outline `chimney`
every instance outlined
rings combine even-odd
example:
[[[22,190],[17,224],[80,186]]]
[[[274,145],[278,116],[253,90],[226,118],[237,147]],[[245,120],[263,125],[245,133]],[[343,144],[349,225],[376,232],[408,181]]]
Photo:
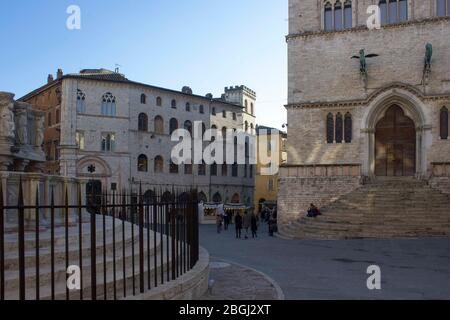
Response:
[[[61,79],[63,77],[63,73],[62,69],[58,69],[57,74],[57,79]]]
[[[51,74],[48,75],[47,83],[49,84],[54,81],[53,75]]]

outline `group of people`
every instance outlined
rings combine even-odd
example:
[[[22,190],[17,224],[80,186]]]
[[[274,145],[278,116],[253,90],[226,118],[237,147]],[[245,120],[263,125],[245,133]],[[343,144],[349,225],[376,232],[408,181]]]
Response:
[[[238,213],[234,216],[234,222],[236,234],[236,239],[242,239],[243,233],[245,239],[249,239],[249,235],[250,231],[253,239],[258,238],[258,230],[260,221],[258,216],[254,213],[253,209],[248,209],[250,210],[246,210],[244,214]],[[233,219],[233,215],[231,211],[227,213],[223,212],[219,207],[219,211],[216,217],[217,232],[220,233],[222,232],[222,227],[224,230],[228,230],[229,226]]]
[[[251,237],[254,239],[258,238],[258,232],[261,221],[267,223],[269,228],[269,235],[274,237],[274,233],[277,232],[277,212],[276,208],[271,210],[271,209],[264,207],[260,215],[256,214],[253,208],[248,209],[242,214],[239,212],[234,215],[234,222],[236,235],[236,239],[249,239],[251,231]],[[226,213],[223,206],[219,206],[216,218],[217,231],[220,235],[223,229],[228,230],[233,218],[233,214],[230,210]]]

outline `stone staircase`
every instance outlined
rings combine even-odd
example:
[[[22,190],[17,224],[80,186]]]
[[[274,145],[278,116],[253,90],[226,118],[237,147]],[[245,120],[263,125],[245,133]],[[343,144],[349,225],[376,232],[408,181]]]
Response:
[[[341,197],[329,205],[321,209],[322,216],[314,218],[303,217],[280,230],[280,237],[295,239],[325,239],[386,238],[433,237],[450,236],[450,196],[433,189],[425,182],[410,178],[379,178],[364,185],[353,192]]]
[[[114,265],[116,269],[116,283],[117,297],[122,299],[125,284],[128,298],[133,294],[133,260],[134,262],[134,274],[135,292],[139,295],[139,236],[138,227],[135,226],[133,238],[131,231],[131,224],[125,222],[125,234],[122,230],[122,221],[116,220],[115,233],[115,261],[114,263],[113,228],[112,218],[107,218],[105,231],[106,243],[104,247],[103,238],[102,218],[98,217],[97,222],[96,247],[97,299],[104,299],[104,265],[104,252],[106,257],[106,278],[107,298],[112,300],[114,289]],[[155,284],[155,272],[158,272],[158,284],[161,284],[161,254],[165,254],[163,267],[165,282],[167,278],[167,268],[171,269],[172,249],[169,245],[169,261],[167,261],[167,238],[163,235],[161,247],[161,236],[158,232],[155,243],[154,238],[154,233],[150,232],[149,239],[145,230],[144,245],[144,274],[146,291],[149,277],[150,277],[152,289]],[[5,235],[5,299],[10,300],[17,300],[19,296],[19,263],[17,237],[17,233],[10,233]],[[51,266],[50,231],[48,230],[40,233],[39,278],[40,299],[45,300],[51,299]],[[55,300],[66,300],[65,228],[60,227],[55,229]],[[26,300],[36,300],[36,245],[34,232],[27,232],[25,239],[25,266]],[[91,299],[91,252],[90,223],[83,223],[82,233],[83,237],[82,262],[83,295],[85,299]],[[69,265],[79,265],[80,252],[79,247],[78,226],[69,228]],[[70,291],[70,299],[78,300],[80,296],[79,291]],[[148,258],[150,258],[150,273],[148,266]],[[155,267],[155,254],[157,259],[157,266]],[[132,246],[134,241],[134,253]]]

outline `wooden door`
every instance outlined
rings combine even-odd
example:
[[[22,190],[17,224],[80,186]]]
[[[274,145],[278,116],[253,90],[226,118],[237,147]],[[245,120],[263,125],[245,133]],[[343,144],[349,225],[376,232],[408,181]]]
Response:
[[[398,106],[394,105],[388,109],[384,118],[377,123],[375,138],[376,142],[375,149],[375,174],[378,176],[414,176],[416,169],[416,132],[414,122],[404,114],[403,110]]]

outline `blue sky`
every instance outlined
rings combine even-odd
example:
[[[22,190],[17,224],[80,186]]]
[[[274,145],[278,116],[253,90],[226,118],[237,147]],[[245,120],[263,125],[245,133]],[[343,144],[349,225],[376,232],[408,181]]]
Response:
[[[258,92],[257,115],[259,124],[279,127],[286,122],[285,104],[287,93],[287,57],[284,37],[288,30],[288,9],[287,0],[129,0],[125,1],[113,0],[27,0],[3,0],[0,15],[0,36],[3,44],[0,53],[0,91],[14,92],[18,97],[44,84],[49,73],[55,74],[59,67],[66,73],[74,73],[83,68],[105,68],[113,70],[116,64],[122,65],[120,71],[132,80],[179,90],[185,85],[189,85],[196,94],[203,95],[211,91],[217,97],[226,86],[243,84]],[[67,7],[73,4],[81,7],[81,30],[70,30],[66,29]]]

